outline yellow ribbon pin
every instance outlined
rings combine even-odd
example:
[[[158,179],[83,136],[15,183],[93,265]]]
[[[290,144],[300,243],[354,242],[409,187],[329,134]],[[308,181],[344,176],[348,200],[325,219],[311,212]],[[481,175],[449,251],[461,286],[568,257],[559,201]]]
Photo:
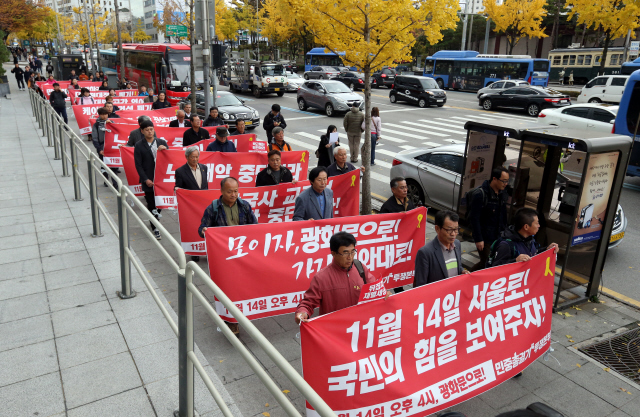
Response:
[[[355,184],[356,177],[354,174],[351,178],[351,186],[352,188]]]
[[[545,276],[547,276],[547,274],[551,276],[554,276],[554,274],[552,270],[550,268],[550,258],[549,256],[546,260]]]
[[[417,228],[420,228],[421,222],[424,216],[422,215],[424,214],[420,214],[417,216],[418,222]]]
[[[305,158],[306,152],[303,152],[301,156],[301,158],[300,162],[305,162]]]

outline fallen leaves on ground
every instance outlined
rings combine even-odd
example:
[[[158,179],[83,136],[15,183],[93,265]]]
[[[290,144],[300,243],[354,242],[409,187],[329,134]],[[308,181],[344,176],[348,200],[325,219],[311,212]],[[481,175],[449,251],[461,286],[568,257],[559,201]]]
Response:
[[[575,365],[580,368],[582,366],[579,364],[579,363]]]
[[[267,412],[263,412],[262,415],[264,415],[266,417],[270,417],[270,413]]]
[[[283,390],[281,391],[285,394],[287,394],[291,391],[284,389],[286,390]],[[639,371],[640,373],[640,370]]]

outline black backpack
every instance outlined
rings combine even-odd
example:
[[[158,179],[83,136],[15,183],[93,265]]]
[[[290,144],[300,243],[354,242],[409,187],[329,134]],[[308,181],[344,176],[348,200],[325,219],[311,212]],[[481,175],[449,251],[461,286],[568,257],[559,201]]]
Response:
[[[353,260],[353,264],[357,270],[364,282],[364,284],[367,284],[366,278],[365,276],[364,269],[362,264],[359,260],[355,259]]]
[[[477,187],[472,189],[466,192],[463,198],[465,202],[466,206],[466,210],[464,218],[468,221],[470,216],[471,208],[471,203],[473,198],[476,194],[481,193],[483,201],[483,209],[487,202],[487,196],[481,185]]]
[[[488,268],[492,267],[496,256],[498,247],[501,242],[507,242],[510,248],[511,252],[511,259],[515,259],[519,256],[519,252],[514,242],[510,239],[505,239],[501,237],[492,243],[490,249],[490,253],[486,265],[487,269]]]

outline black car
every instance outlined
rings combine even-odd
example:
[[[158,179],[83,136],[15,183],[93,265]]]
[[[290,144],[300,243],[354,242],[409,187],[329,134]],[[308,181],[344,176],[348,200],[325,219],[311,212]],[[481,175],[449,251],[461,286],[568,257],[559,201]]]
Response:
[[[288,71],[293,73],[297,73],[298,71],[298,67],[296,62],[292,61],[281,61],[280,63],[282,64],[286,71]]]
[[[548,108],[555,108],[567,106],[571,104],[570,97],[555,90],[548,88],[528,86],[518,86],[494,93],[482,94],[479,99],[479,105],[486,110],[490,110],[496,108],[511,108],[525,110],[529,116],[537,117],[541,110]]]
[[[404,101],[415,104],[422,108],[433,105],[440,107],[445,105],[447,97],[445,91],[439,88],[438,84],[434,79],[422,76],[408,75],[399,75],[395,77],[395,81],[389,94],[391,103],[395,103],[398,101]]]
[[[383,67],[381,70],[377,71],[372,74],[372,85],[374,88],[378,88],[382,86],[391,87],[394,83],[397,74],[395,69],[387,67]]]
[[[239,99],[233,94],[223,91],[218,91],[215,104],[218,108],[219,112],[219,116],[227,125],[231,127],[236,125],[237,120],[244,120],[247,129],[253,129],[260,125],[260,118],[257,110],[245,105],[243,100]],[[196,100],[197,114],[205,119],[209,114],[209,109],[205,109],[204,92],[196,92]],[[191,95],[190,95],[181,101],[182,103],[191,102]]]
[[[349,87],[352,91],[366,88],[365,87],[364,79],[364,75],[356,72],[348,71],[347,72],[343,72],[339,75],[332,78],[333,80],[337,80],[342,82]]]

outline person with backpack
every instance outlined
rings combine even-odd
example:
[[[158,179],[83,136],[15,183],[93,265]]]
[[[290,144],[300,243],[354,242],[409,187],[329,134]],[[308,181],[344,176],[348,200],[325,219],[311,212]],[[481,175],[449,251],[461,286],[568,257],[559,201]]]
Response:
[[[67,94],[62,91],[58,83],[53,83],[54,91],[50,92],[49,101],[51,105],[54,109],[57,114],[61,116],[66,124],[68,124],[68,118],[66,110],[66,102]]]
[[[531,208],[521,208],[516,213],[513,220],[514,224],[509,226],[491,246],[490,254],[486,266],[487,268],[517,262],[527,262],[540,251],[541,245],[535,240],[535,236],[540,228],[539,218],[537,211]],[[551,243],[546,249],[554,249],[556,254],[559,248],[556,243]]]
[[[314,275],[310,283],[309,289],[305,292],[304,297],[297,307],[295,314],[295,323],[306,322],[312,316],[315,308],[319,307],[319,314],[323,315],[352,306],[358,303],[362,286],[378,281],[361,262],[356,259],[356,238],[348,232],[342,231],[334,234],[330,239],[329,244],[332,256],[332,262]],[[385,299],[387,299],[391,293],[387,291]]]
[[[490,180],[485,180],[481,186],[468,191],[465,195],[467,203],[467,217],[471,228],[474,241],[481,261],[473,267],[473,271],[484,268],[488,259],[491,245],[507,227],[507,205],[508,195],[506,190],[509,180],[509,174],[505,167],[500,166],[493,169]]]

